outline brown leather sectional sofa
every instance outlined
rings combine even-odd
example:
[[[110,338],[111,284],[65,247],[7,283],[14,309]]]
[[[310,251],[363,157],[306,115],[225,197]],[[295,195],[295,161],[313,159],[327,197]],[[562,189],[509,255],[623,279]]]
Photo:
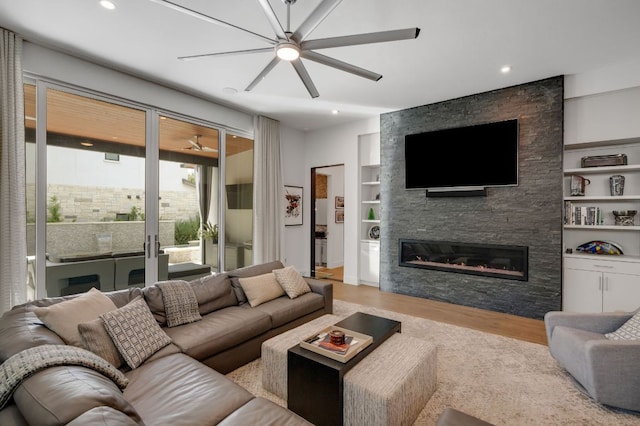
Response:
[[[312,291],[290,300],[286,295],[254,307],[238,301],[243,295],[231,282],[233,278],[259,275],[284,267],[279,261],[239,269],[192,282],[202,320],[170,328],[162,327],[174,342],[154,354],[136,369],[124,371],[129,383],[123,392],[108,378],[89,368],[69,365],[49,367],[24,380],[14,393],[13,398],[0,412],[1,425],[159,425],[310,425],[304,419],[266,399],[257,397],[223,375],[259,357],[262,341],[326,313],[333,313],[333,289],[330,282],[306,279]],[[59,336],[45,327],[33,312],[34,306],[50,306],[78,295],[44,299],[15,307],[0,318],[0,363],[24,349],[45,344],[65,344]],[[106,293],[118,308],[142,294],[161,327],[164,313],[159,309],[157,287],[137,288]]]

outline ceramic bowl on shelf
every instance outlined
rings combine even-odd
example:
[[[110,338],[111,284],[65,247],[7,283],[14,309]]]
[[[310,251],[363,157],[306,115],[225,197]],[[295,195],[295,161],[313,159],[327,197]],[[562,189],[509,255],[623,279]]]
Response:
[[[379,225],[373,225],[369,230],[369,237],[374,240],[378,240],[380,237],[380,229]]]
[[[624,226],[634,226],[634,218],[637,212],[636,210],[615,210],[611,213],[613,213],[615,220],[615,225]]]

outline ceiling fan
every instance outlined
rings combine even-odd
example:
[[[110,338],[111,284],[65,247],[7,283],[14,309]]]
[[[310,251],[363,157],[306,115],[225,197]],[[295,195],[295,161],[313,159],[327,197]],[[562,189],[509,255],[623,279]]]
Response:
[[[212,152],[218,152],[218,149],[205,146],[200,143],[199,139],[202,135],[195,135],[196,140],[194,141],[189,139],[188,142],[189,142],[191,146],[183,149],[188,149],[197,151]]]
[[[212,53],[178,57],[182,60],[190,60],[215,56],[256,53],[273,51],[276,55],[250,84],[246,87],[245,91],[250,91],[282,60],[290,62],[312,98],[318,97],[319,93],[316,88],[300,58],[306,59],[365,78],[375,81],[381,80],[382,75],[336,59],[318,53],[314,50],[331,48],[385,42],[417,38],[421,30],[417,27],[395,30],[309,40],[306,39],[314,29],[340,4],[342,0],[323,0],[298,28],[295,32],[290,32],[290,6],[295,4],[296,0],[282,0],[287,6],[287,20],[286,31],[282,26],[274,12],[268,0],[257,0],[275,33],[275,38],[270,38],[246,29],[185,7],[168,0],[149,0],[154,2],[202,20],[233,29],[239,30],[258,38],[271,45],[270,47]]]

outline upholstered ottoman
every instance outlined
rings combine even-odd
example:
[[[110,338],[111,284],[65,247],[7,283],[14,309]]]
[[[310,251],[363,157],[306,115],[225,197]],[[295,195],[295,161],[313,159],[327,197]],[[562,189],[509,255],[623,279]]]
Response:
[[[437,379],[437,348],[433,343],[396,333],[344,375],[343,412],[345,426],[374,425],[412,425],[436,389]]]
[[[303,339],[315,333],[340,321],[342,318],[338,316],[330,314],[326,314],[309,322],[274,337],[263,342],[261,348],[262,370],[262,385],[264,389],[271,392],[287,401],[287,353],[288,349],[296,345]]]
[[[435,426],[493,426],[492,424],[484,421],[475,417],[457,410],[450,407],[447,407],[441,414]]]

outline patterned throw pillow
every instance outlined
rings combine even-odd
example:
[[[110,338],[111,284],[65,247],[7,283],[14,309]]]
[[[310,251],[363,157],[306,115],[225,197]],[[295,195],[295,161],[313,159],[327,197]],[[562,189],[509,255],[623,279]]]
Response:
[[[172,342],[169,336],[158,325],[142,296],[138,296],[133,301],[121,308],[101,315],[105,327],[116,347],[129,367],[135,369],[156,352]]]
[[[278,282],[273,272],[251,277],[239,278],[239,282],[246,296],[251,307],[254,307],[284,295],[285,293],[283,289]]]
[[[78,329],[84,348],[100,356],[111,364],[116,368],[120,368],[125,362],[117,348],[115,346],[105,327],[104,322],[100,317],[92,321],[78,324]]]
[[[82,343],[78,330],[78,324],[97,319],[100,314],[117,309],[116,305],[112,302],[110,298],[94,287],[86,293],[71,299],[45,307],[38,307],[34,309],[34,312],[46,327],[58,334],[66,344],[82,347]]]
[[[273,270],[277,280],[289,297],[293,299],[303,294],[311,292],[311,289],[306,281],[298,271],[293,266],[289,266],[282,269]]]
[[[626,322],[619,328],[615,331],[610,333],[606,333],[605,337],[611,340],[640,340],[640,311],[634,315]]]

